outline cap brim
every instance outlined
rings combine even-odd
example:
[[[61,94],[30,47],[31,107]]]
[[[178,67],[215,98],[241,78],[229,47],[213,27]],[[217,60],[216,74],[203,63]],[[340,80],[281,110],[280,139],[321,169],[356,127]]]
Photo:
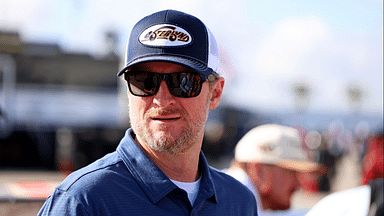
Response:
[[[125,73],[128,68],[132,66],[140,63],[149,62],[161,61],[162,62],[168,62],[178,64],[190,68],[203,75],[207,76],[212,73],[213,70],[204,64],[199,61],[192,59],[187,58],[178,56],[162,55],[154,55],[152,56],[148,56],[139,58],[128,63],[125,68],[124,68],[116,75],[120,76],[124,73]]]
[[[276,165],[277,165],[284,168],[293,170],[301,172],[316,172],[320,171],[321,167],[322,166],[318,164],[313,162],[308,161],[304,161],[290,160],[283,159],[276,163]]]

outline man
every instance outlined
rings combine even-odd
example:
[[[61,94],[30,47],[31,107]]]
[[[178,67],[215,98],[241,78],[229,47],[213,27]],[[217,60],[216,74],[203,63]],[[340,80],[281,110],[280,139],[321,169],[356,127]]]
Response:
[[[235,157],[230,168],[226,171],[247,186],[253,192],[256,197],[258,205],[259,215],[265,214],[267,210],[285,210],[290,208],[291,204],[290,200],[294,192],[299,189],[298,173],[303,172],[309,172],[316,171],[319,166],[315,163],[309,161],[301,146],[301,140],[298,132],[296,129],[275,124],[267,124],[255,128],[251,130],[240,140],[235,148]]]
[[[124,77],[128,85],[129,112],[132,128],[127,130],[116,151],[73,173],[51,194],[40,211],[40,215],[184,215],[257,215],[256,200],[250,191],[243,185],[231,177],[208,166],[201,149],[205,126],[209,110],[215,109],[219,105],[225,80],[219,76],[219,56],[216,42],[212,34],[200,20],[193,16],[175,10],[167,10],[155,13],[144,18],[135,25],[130,36],[126,58],[126,67],[117,74]]]

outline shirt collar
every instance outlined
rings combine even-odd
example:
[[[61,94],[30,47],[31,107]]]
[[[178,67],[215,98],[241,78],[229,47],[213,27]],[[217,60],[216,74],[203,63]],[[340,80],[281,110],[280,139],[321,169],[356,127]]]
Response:
[[[117,148],[117,152],[122,158],[129,171],[152,202],[156,203],[165,196],[177,187],[153,162],[142,150],[135,142],[131,135],[132,129],[128,129],[125,135]],[[202,152],[201,151],[199,165],[202,173],[200,189],[197,199],[202,195],[209,198],[213,198],[216,203],[217,203],[216,193],[210,172],[210,169]]]

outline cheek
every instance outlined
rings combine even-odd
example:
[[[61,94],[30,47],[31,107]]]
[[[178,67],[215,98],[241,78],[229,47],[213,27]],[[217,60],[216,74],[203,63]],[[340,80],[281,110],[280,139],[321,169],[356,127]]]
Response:
[[[184,104],[183,106],[184,108],[188,113],[191,118],[199,119],[203,119],[208,115],[209,105],[208,100],[205,95],[204,97],[199,98],[199,97],[194,98],[187,101],[189,103]]]
[[[285,193],[287,196],[291,196],[294,191],[296,190],[295,181],[295,177],[291,175],[286,175],[285,180],[283,186],[284,184],[284,188],[283,189]]]
[[[149,99],[147,98],[143,98],[130,95],[128,98],[129,104],[128,103],[129,109],[129,113],[131,120],[132,118],[135,119],[142,118],[146,109],[148,103],[145,101]]]
[[[274,182],[275,186],[279,192],[280,191],[282,195],[283,194],[287,195],[290,193],[291,189],[292,178],[289,174],[282,172],[278,172],[277,174],[276,172],[276,177]]]

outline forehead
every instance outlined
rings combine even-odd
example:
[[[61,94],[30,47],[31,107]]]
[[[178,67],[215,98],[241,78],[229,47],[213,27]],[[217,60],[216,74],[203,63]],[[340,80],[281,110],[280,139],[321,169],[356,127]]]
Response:
[[[143,62],[145,63],[141,63],[134,65],[127,70],[130,71],[144,71],[160,73],[166,73],[185,72],[194,72],[194,71],[187,67],[180,65],[168,62]]]

